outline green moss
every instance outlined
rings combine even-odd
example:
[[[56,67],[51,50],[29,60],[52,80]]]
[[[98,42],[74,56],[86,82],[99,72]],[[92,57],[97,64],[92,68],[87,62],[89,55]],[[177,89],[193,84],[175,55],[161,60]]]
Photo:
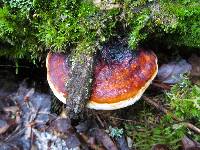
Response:
[[[170,149],[175,150],[179,149],[180,145],[181,145],[180,141],[187,132],[187,130],[183,123],[180,123],[175,121],[168,115],[163,114],[155,111],[144,105],[143,104],[144,109],[141,110],[134,115],[138,118],[133,119],[133,123],[129,122],[128,122],[124,124],[125,128],[125,132],[133,141],[133,148],[140,150],[147,150],[151,149],[154,145],[159,144],[166,144]]]
[[[167,33],[166,38],[167,39],[169,43],[181,46],[185,46],[199,48],[200,46],[200,41],[198,40],[200,37],[200,5],[199,1],[175,1],[165,0],[160,3],[160,10],[156,15],[155,19],[157,27],[163,32]]]
[[[171,91],[166,93],[168,101],[170,105],[171,109],[175,115],[183,120],[192,120],[198,122],[200,121],[200,87],[196,85],[192,85],[188,78],[184,77],[183,81],[177,84],[172,87]]]
[[[65,51],[71,47],[75,48],[79,48],[79,52],[85,48],[86,46],[95,45],[99,42],[104,42],[112,33],[112,29],[115,25],[115,21],[114,17],[118,12],[114,10],[109,11],[105,12],[101,11],[97,8],[90,2],[86,1],[78,2],[74,1],[69,1],[57,2],[53,3],[50,7],[50,11],[46,12],[42,12],[38,14],[43,19],[39,27],[39,34],[37,34],[39,38],[44,44],[45,46],[50,48],[55,51]],[[81,46],[80,48],[79,43]]]
[[[31,53],[28,52],[32,51],[36,51],[40,48],[39,47],[36,43],[37,43],[37,39],[34,34],[35,28],[30,23],[30,21],[27,15],[27,12],[22,12],[21,8],[17,8],[18,4],[16,7],[4,4],[6,5],[0,9],[0,56],[7,56],[15,59],[22,58],[26,57],[26,58],[30,59]]]
[[[165,42],[172,45],[178,45],[199,48],[200,44],[199,37],[200,39],[200,5],[198,1],[194,0],[175,1],[165,0],[160,1],[144,0],[119,0],[113,2],[120,4],[120,7],[107,10],[102,10],[97,6],[94,5],[92,0],[86,0],[82,1],[78,0],[56,0],[50,1],[46,0],[42,1],[38,0],[22,0],[8,1],[4,0],[1,2],[0,15],[0,31],[1,55],[4,55],[16,58],[41,58],[42,54],[46,54],[49,50],[61,52],[76,50],[76,53],[91,53],[97,47],[102,45],[112,37],[122,36],[129,39],[129,46],[135,49],[139,43],[143,42],[152,35],[157,38],[165,39]],[[109,2],[105,1],[103,2],[106,4]]]
[[[195,140],[199,142],[200,141],[200,137],[198,133],[194,132],[186,126],[185,122],[189,122],[198,127],[199,127],[200,117],[200,87],[192,84],[189,80],[187,76],[183,76],[183,80],[172,87],[170,91],[156,97],[154,97],[154,101],[159,100],[158,104],[159,103],[172,113],[176,117],[181,121],[174,120],[170,114],[164,114],[159,111],[155,111],[151,106],[151,109],[145,105],[143,105],[143,109],[139,111],[135,111],[133,123],[125,123],[125,130],[126,134],[133,139],[134,146],[133,147],[140,150],[144,150],[151,149],[153,145],[158,144],[166,144],[170,149],[175,150],[180,149],[181,143],[181,139],[186,135]]]

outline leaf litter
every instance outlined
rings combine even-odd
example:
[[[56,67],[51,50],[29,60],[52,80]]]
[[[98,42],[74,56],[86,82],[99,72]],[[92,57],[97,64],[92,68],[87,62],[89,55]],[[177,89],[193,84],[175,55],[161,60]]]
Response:
[[[6,95],[0,96],[0,112],[1,110],[0,119],[0,150],[17,150],[21,149],[26,150],[34,149],[51,150],[55,149],[76,150],[88,149],[103,150],[107,149],[114,150],[118,150],[117,143],[109,134],[105,132],[105,130],[99,128],[96,122],[89,119],[81,121],[76,125],[72,125],[71,119],[60,117],[55,114],[51,113],[51,96],[48,94],[39,92],[32,87],[28,87],[28,85],[25,80],[21,83],[20,83],[16,91]]]

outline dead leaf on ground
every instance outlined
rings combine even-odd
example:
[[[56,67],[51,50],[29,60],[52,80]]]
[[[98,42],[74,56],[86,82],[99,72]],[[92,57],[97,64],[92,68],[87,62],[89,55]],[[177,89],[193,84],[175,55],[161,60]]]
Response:
[[[97,124],[94,120],[90,119],[91,120],[88,120],[81,122],[75,127],[77,132],[80,133],[88,132],[89,129],[97,127]]]
[[[90,132],[91,136],[95,137],[95,139],[99,142],[97,143],[101,143],[106,149],[111,150],[118,150],[117,146],[116,145],[110,137],[103,129],[94,128],[90,130]]]
[[[200,143],[197,142],[193,140],[186,136],[184,136],[181,141],[182,143],[182,149],[185,150],[200,150]]]
[[[5,98],[14,92],[16,92],[16,91],[18,87],[18,85],[15,78],[15,75],[12,73],[7,69],[0,69],[0,86],[1,84],[0,91],[0,98]]]
[[[35,129],[33,129],[33,132],[35,136],[35,144],[36,146],[39,150],[42,149],[40,150],[47,149],[45,150],[50,149],[59,149],[57,150],[63,149],[68,150],[70,149],[67,145],[66,141],[63,139],[49,132],[42,132]],[[76,150],[78,150],[81,148],[77,147],[72,147]],[[74,144],[73,142],[74,146],[77,146]]]
[[[51,105],[51,100],[50,95],[45,94],[37,92],[34,91],[33,88],[28,88],[26,84],[27,83],[24,83],[20,84],[19,88],[15,95],[13,96],[13,100],[17,102],[21,109],[22,113],[22,122],[23,122],[25,126],[29,126],[31,122],[33,123],[35,122],[37,126],[41,126],[49,121],[49,117]]]
[[[182,59],[178,61],[174,61],[167,63],[169,64],[164,64],[159,68],[158,75],[157,75],[159,80],[164,83],[173,84],[177,83],[178,82],[182,79],[181,76],[182,74],[189,73],[191,71],[192,67],[186,60]]]
[[[162,144],[157,144],[153,146],[151,150],[171,150],[166,146],[168,145]]]
[[[123,135],[120,137],[115,138],[115,140],[117,144],[117,146],[119,150],[130,150],[129,146],[128,145],[127,141],[124,135]]]
[[[190,60],[188,60],[191,65],[192,65],[191,76],[200,76],[200,57],[195,54],[191,54],[193,55],[188,59]]]
[[[80,134],[81,139],[85,142],[90,149],[95,150],[107,150],[101,145],[96,144],[95,138],[94,137],[90,137],[87,135],[83,133]]]
[[[2,144],[9,149],[10,146],[12,150],[13,149],[18,149],[29,150],[33,141],[32,139],[33,135],[32,130],[33,128],[38,129],[41,127],[45,126],[49,119],[51,100],[50,102],[50,97],[49,95],[37,92],[34,91],[33,88],[28,88],[25,82],[23,82],[19,87],[17,91],[8,96],[7,100],[7,104],[5,104],[3,110],[2,108],[3,113],[1,116],[5,119],[1,120],[8,123],[6,124],[2,122],[2,128],[2,133],[6,132],[5,136],[1,140]],[[10,133],[6,133],[8,128],[12,128],[13,129],[8,132]],[[5,101],[4,98],[0,100]]]
[[[189,62],[192,66],[192,69],[190,75],[193,82],[199,85],[200,85],[200,57],[195,54],[191,54],[193,55],[189,58]]]
[[[69,118],[58,118],[52,122],[51,125],[54,130],[58,132],[65,133],[70,133],[71,130],[73,130],[73,128],[71,124],[71,122]]]
[[[81,143],[77,135],[76,134],[76,133],[72,134],[65,140],[65,141],[68,148],[74,148],[82,146],[81,145]]]
[[[0,134],[1,134],[5,133],[10,126],[5,120],[1,120],[0,118]]]

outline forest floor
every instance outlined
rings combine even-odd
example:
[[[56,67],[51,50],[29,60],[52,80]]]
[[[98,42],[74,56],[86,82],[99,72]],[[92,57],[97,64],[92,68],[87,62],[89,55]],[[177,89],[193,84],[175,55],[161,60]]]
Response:
[[[49,88],[46,78],[46,71],[45,67],[37,68],[22,62],[17,69],[12,63],[1,59],[0,72],[0,149],[5,150],[32,149],[30,150],[45,149],[82,149],[103,150],[107,149],[112,150],[148,150],[150,149],[155,150],[182,149],[186,150],[193,149],[200,149],[200,119],[200,55],[197,53],[186,52],[180,53],[172,52],[158,52],[159,68],[159,72],[157,77],[152,83],[141,99],[136,104],[119,110],[111,111],[98,111],[86,109],[81,119],[69,120],[63,112],[64,105],[54,97]],[[180,74],[186,74],[181,77]]]

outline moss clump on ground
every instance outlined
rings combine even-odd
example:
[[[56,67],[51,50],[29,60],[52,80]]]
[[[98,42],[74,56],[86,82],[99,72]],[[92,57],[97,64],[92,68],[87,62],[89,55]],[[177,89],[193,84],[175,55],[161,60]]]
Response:
[[[167,122],[165,119],[162,119],[159,124],[157,124],[152,127],[147,127],[143,125],[136,125],[126,124],[125,126],[126,132],[128,136],[132,137],[132,138],[134,142],[133,148],[134,147],[139,150],[145,150],[150,149],[154,146],[152,145],[161,144],[165,144],[171,149],[176,150],[180,148],[181,144],[180,142],[181,140],[184,136],[187,130],[186,129],[180,122],[180,124],[169,120],[169,118]],[[151,117],[156,117],[153,113]]]

